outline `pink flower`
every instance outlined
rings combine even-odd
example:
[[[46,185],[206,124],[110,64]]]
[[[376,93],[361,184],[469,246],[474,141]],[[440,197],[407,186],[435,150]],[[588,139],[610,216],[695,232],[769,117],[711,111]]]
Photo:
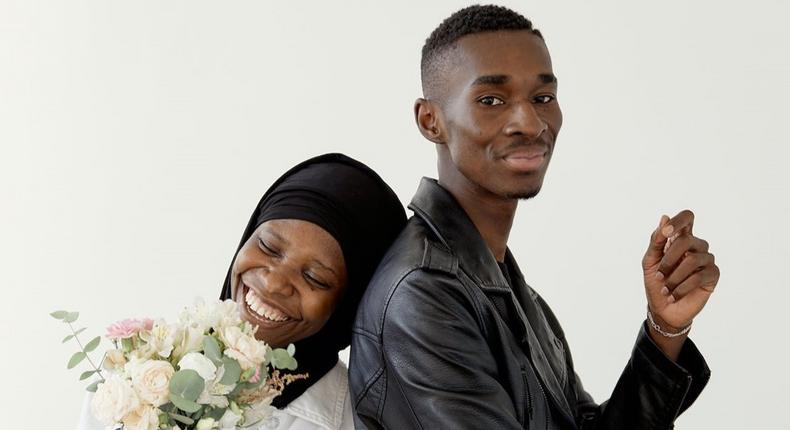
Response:
[[[249,382],[254,383],[256,383],[260,381],[261,379],[261,375],[260,366],[256,367],[256,370],[252,377],[249,380]]]
[[[153,326],[154,321],[148,317],[143,319],[125,319],[112,324],[107,329],[106,338],[113,340],[122,339],[131,337],[144,330],[151,330]]]

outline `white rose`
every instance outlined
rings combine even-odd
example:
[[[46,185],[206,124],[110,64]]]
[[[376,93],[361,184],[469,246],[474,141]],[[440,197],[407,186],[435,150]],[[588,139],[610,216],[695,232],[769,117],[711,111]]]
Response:
[[[256,367],[265,361],[267,353],[269,349],[265,343],[259,341],[253,337],[244,333],[239,327],[235,326],[222,328],[219,333],[222,341],[226,347],[224,354],[237,360],[243,370]]]
[[[175,371],[169,362],[158,360],[150,360],[134,367],[131,373],[132,384],[137,393],[142,400],[156,407],[163,405],[169,401],[169,383]]]
[[[157,430],[159,427],[159,414],[162,412],[157,408],[150,405],[141,405],[141,406],[129,413],[123,418],[124,430]]]
[[[138,408],[140,404],[140,400],[131,385],[131,382],[117,375],[113,375],[99,385],[91,402],[91,409],[94,416],[99,421],[108,426],[120,422],[122,418],[130,412]]]
[[[180,370],[191,369],[197,372],[206,382],[212,382],[215,378],[217,369],[213,362],[200,353],[192,352],[187,354],[179,361],[178,365]]]

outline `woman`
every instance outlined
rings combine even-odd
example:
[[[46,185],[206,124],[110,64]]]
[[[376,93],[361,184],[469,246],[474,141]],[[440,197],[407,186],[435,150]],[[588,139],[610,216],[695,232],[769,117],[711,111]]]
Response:
[[[279,409],[269,429],[353,429],[353,421],[345,365],[338,360],[338,353],[350,344],[351,328],[358,303],[380,259],[405,224],[405,212],[396,195],[377,174],[362,163],[340,154],[327,154],[303,162],[285,173],[264,195],[251,217],[225,281],[221,295],[222,299],[233,298],[239,305],[243,318],[259,327],[256,337],[278,348],[292,343],[296,345],[297,373],[308,373],[308,378],[290,383],[274,403]]]
[[[260,429],[321,430],[354,429],[346,367],[338,358],[338,352],[350,345],[351,328],[359,301],[380,259],[405,224],[405,212],[396,195],[376,173],[362,163],[341,154],[325,154],[300,163],[281,176],[263,196],[250,219],[225,280],[220,298],[236,300],[243,318],[259,327],[255,337],[275,347],[285,347],[292,342],[296,346],[297,374],[308,374],[307,378],[290,383],[273,403],[278,409],[273,419]],[[86,401],[79,429],[103,429],[89,414]]]

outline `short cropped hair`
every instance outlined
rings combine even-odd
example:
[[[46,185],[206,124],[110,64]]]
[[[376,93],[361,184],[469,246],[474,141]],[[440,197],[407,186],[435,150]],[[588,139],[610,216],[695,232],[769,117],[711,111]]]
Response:
[[[520,14],[508,8],[494,5],[473,5],[457,11],[443,21],[428,37],[422,49],[421,64],[421,80],[424,96],[429,97],[436,92],[447,53],[461,37],[472,34],[509,30],[526,30],[543,39],[541,32],[534,28],[531,21]]]

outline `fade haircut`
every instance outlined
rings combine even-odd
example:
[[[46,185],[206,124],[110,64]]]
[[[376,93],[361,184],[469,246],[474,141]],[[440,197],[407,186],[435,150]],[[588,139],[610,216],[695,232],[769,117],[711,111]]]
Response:
[[[526,30],[543,39],[542,33],[533,27],[531,21],[520,14],[508,8],[494,5],[473,5],[457,11],[443,21],[428,37],[422,49],[421,64],[421,80],[424,98],[441,98],[439,88],[443,80],[441,76],[447,65],[450,51],[457,46],[456,43],[461,37],[472,34],[509,30]]]

